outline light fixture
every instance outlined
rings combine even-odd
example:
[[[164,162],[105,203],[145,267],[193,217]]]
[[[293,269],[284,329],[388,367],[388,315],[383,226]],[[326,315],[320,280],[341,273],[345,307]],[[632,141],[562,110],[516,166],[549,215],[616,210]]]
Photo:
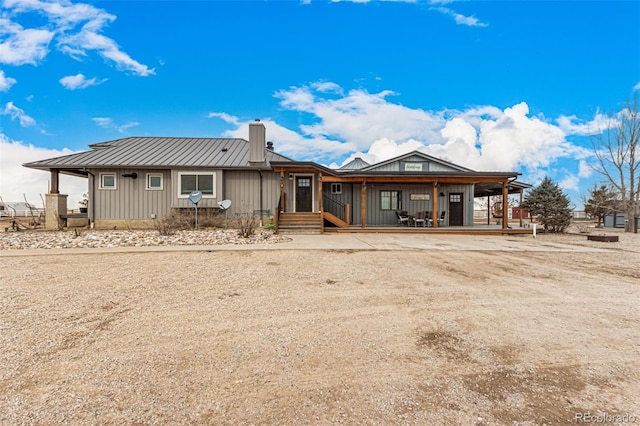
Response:
[[[293,180],[293,174],[291,173],[289,173],[289,180]]]

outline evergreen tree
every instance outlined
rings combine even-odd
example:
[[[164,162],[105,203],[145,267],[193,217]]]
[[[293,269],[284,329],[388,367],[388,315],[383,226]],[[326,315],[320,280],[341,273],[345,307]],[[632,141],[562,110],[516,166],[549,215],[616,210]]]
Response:
[[[559,187],[546,176],[540,185],[530,190],[523,201],[521,206],[529,211],[533,216],[537,216],[537,218],[544,228],[545,232],[564,232],[569,225],[572,217],[569,198]]]
[[[601,185],[600,187],[595,186],[590,190],[589,199],[584,201],[585,207],[585,211],[590,217],[598,219],[598,225],[600,225],[606,215],[616,211],[616,207],[618,207],[619,201],[617,200],[616,193],[605,185]]]

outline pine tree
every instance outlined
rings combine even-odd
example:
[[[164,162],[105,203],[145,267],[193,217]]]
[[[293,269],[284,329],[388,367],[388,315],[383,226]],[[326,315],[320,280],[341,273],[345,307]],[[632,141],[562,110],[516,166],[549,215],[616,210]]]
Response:
[[[539,186],[532,189],[525,197],[521,206],[529,211],[533,216],[537,216],[537,218],[544,228],[545,232],[555,232],[559,233],[564,232],[569,225],[572,217],[569,198],[561,189],[561,188],[547,177],[545,177]]]
[[[598,227],[603,221],[605,216],[614,212],[615,212],[620,203],[616,196],[615,192],[605,185],[601,185],[600,187],[595,186],[590,190],[589,199],[585,201],[585,211],[590,217],[598,219]]]

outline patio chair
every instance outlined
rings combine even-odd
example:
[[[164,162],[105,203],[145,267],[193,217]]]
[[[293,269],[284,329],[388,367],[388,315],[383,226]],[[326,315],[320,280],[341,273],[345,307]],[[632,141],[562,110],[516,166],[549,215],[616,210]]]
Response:
[[[446,215],[446,211],[442,211],[440,215],[437,220],[438,222],[438,226],[444,225],[445,215]]]
[[[425,214],[425,225],[428,227],[433,227],[432,211],[426,211]]]
[[[426,222],[425,213],[424,211],[420,211],[415,213],[413,220],[414,224],[414,227],[417,227],[419,223],[420,223],[422,227],[425,227]]]
[[[407,212],[404,211],[400,212],[397,211],[395,212],[398,220],[398,224],[408,226],[409,222],[409,218]]]

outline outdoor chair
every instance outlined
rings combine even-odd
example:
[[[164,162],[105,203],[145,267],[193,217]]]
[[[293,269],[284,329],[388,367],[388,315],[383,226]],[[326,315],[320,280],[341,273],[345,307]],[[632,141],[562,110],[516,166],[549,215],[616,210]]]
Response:
[[[407,212],[404,211],[400,212],[397,211],[395,212],[398,220],[398,224],[408,226],[409,224],[409,218]]]
[[[439,218],[437,219],[438,223],[438,226],[444,225],[445,215],[446,215],[446,211],[442,211]]]
[[[420,226],[425,227],[426,222],[425,213],[424,211],[420,211],[415,213],[413,220],[414,224],[414,227],[417,227],[420,222]]]
[[[428,211],[426,212],[425,213],[425,225],[428,227],[433,227],[432,211]]]

